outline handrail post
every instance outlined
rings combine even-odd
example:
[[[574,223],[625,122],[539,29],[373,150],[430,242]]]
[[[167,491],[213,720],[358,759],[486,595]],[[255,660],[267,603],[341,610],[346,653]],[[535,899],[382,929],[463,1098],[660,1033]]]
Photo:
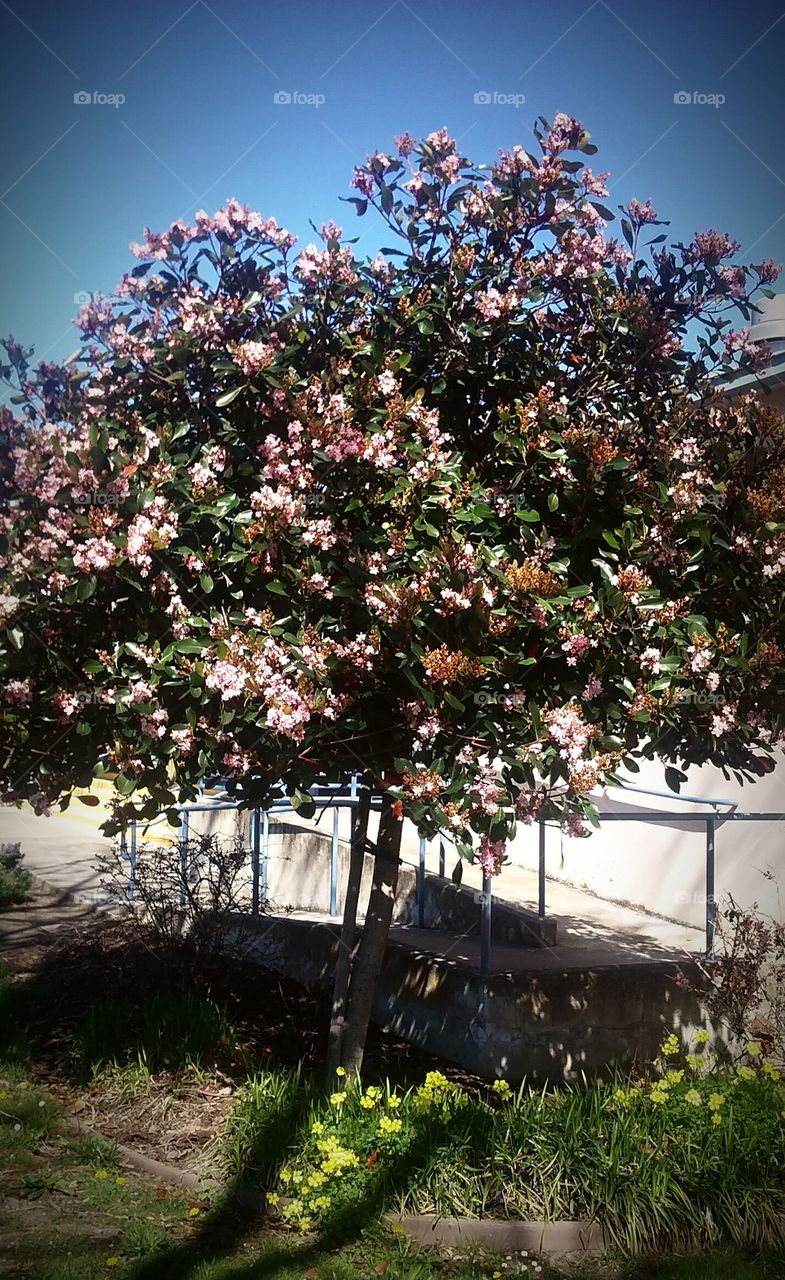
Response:
[[[252,915],[258,915],[260,902],[260,813],[258,808],[251,812],[251,842],[252,864]]]
[[[425,928],[425,874],[426,842],[424,837],[420,837],[417,876],[417,920],[418,928]]]
[[[439,876],[443,879],[445,876],[446,859],[445,854],[445,844],[444,837],[440,832],[439,839]]]
[[[539,824],[538,873],[538,915],[540,920],[545,919],[546,893],[545,860],[546,838],[545,821],[540,817]]]
[[[715,817],[706,817],[706,956],[707,960],[714,960],[714,939],[716,910],[715,903],[715,867],[716,861],[715,838]]]
[[[128,897],[129,902],[134,901],[135,891],[136,870],[137,856],[137,824],[135,819],[132,819],[130,826],[130,839]]]
[[[189,818],[187,809],[183,808],[181,812],[180,835],[179,839],[180,847],[180,904],[181,908],[185,906],[187,894],[188,851],[189,831]]]
[[[487,976],[490,968],[492,909],[492,881],[490,876],[483,875],[481,918],[480,961],[480,973]]]
[[[337,915],[338,878],[339,832],[339,807],[333,806],[333,813],[330,870],[330,899],[329,912],[332,917]]]
[[[268,866],[269,844],[269,815],[266,809],[263,814],[262,841],[261,876],[261,902],[265,909],[267,908],[268,894]]]

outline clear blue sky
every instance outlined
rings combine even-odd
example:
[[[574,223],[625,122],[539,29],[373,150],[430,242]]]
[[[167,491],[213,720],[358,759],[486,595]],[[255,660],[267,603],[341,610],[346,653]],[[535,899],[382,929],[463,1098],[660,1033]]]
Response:
[[[13,333],[48,359],[64,358],[76,345],[74,297],[82,291],[110,290],[131,263],[127,245],[148,225],[157,230],[203,205],[211,211],[234,194],[308,240],[308,220],[336,219],[373,251],[381,234],[370,218],[357,222],[351,206],[341,205],[354,163],[405,129],[418,136],[445,124],[475,161],[491,161],[499,147],[529,143],[532,120],[561,109],[582,119],[600,148],[593,167],[612,170],[612,205],[650,195],[678,238],[710,225],[733,233],[751,257],[785,260],[785,160],[782,143],[785,97],[785,4],[630,0],[461,3],[457,0],[293,0],[274,4],[264,0],[135,0],[129,3],[0,0],[0,100],[5,127],[0,196],[0,333]],[[673,103],[677,91],[726,96],[723,105]],[[77,92],[126,96],[122,106],[74,103]],[[522,105],[474,103],[477,91],[526,97]],[[279,92],[324,96],[323,105],[275,104]]]

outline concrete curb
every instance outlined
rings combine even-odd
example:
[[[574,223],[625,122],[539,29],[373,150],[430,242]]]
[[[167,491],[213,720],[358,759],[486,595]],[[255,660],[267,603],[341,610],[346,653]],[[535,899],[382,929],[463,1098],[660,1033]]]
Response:
[[[110,1138],[80,1121],[77,1117],[65,1115],[65,1129],[74,1134],[85,1136],[100,1137],[111,1143],[125,1160],[140,1171],[161,1180],[188,1190],[221,1190],[221,1184],[213,1178],[192,1173],[150,1158]]]
[[[586,1220],[560,1220],[549,1223],[535,1220],[505,1220],[440,1217],[431,1214],[407,1215],[387,1214],[384,1221],[391,1226],[399,1226],[408,1237],[423,1245],[456,1247],[477,1246],[498,1253],[527,1251],[555,1258],[570,1256],[599,1256],[607,1247],[602,1227],[598,1222]]]

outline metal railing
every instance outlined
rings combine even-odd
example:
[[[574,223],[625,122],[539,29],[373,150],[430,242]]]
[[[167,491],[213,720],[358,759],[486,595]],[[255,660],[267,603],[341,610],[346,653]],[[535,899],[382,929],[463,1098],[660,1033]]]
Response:
[[[636,809],[620,812],[606,811],[599,814],[600,825],[606,822],[640,822],[667,825],[674,822],[703,825],[705,832],[705,957],[713,960],[716,922],[716,833],[718,825],[728,822],[785,822],[785,812],[741,812],[732,807],[720,812],[718,805],[735,806],[731,800],[687,796],[626,786],[620,792],[650,795],[665,799],[712,805],[713,813],[688,813],[670,810]],[[251,915],[258,915],[268,904],[270,844],[270,818],[282,814],[297,815],[289,801],[281,800],[267,809],[250,810]],[[337,918],[340,872],[340,809],[353,810],[358,803],[358,775],[353,775],[348,786],[333,784],[318,785],[310,790],[316,802],[324,801],[323,812],[331,809],[329,915]],[[209,798],[179,805],[180,822],[177,840],[181,859],[181,904],[186,903],[187,865],[191,814],[239,810],[238,801],[229,799],[224,789],[214,789]],[[491,963],[493,890],[491,877],[484,875],[480,895],[480,972],[488,975]],[[146,831],[165,819],[161,817],[141,823],[134,820],[120,835],[120,854],[129,864],[127,896],[129,903],[134,900],[139,826]],[[416,915],[418,928],[426,928],[427,839],[420,836],[417,863],[403,862],[414,867],[416,874]],[[546,919],[546,819],[538,821],[537,914],[540,921]],[[438,833],[438,877],[445,877],[446,845],[454,843],[446,833]],[[381,797],[373,797],[372,808],[380,808]]]

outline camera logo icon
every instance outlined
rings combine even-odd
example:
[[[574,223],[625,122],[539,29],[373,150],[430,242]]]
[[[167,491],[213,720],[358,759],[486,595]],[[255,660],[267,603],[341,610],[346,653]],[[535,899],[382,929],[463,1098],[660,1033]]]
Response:
[[[679,105],[689,105],[692,101],[692,94],[687,91],[678,91],[674,93],[673,98],[674,104]]]
[[[90,105],[92,101],[92,95],[89,91],[78,91],[73,94],[73,100],[75,105]]]
[[[90,292],[82,290],[76,292],[73,296],[74,305],[79,306],[79,307],[88,305],[92,300],[92,296]]]
[[[474,103],[478,105],[489,105],[492,101],[492,96],[490,92],[486,91],[477,91],[474,95]]]
[[[275,105],[290,105],[292,101],[292,95],[290,92],[281,90],[277,92],[273,95],[273,101]]]

